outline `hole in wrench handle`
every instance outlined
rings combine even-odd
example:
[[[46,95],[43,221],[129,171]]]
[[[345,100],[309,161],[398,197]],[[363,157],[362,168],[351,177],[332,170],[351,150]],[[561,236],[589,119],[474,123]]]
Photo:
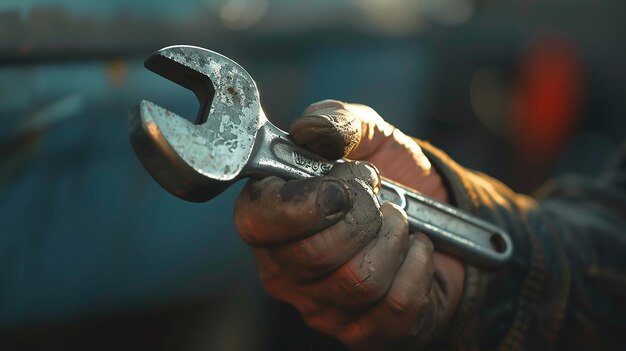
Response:
[[[437,249],[483,269],[493,269],[503,266],[512,256],[513,246],[509,235],[500,228],[454,207],[418,193],[388,179],[382,178],[381,183],[381,189],[378,196],[380,202],[391,202],[403,208],[407,214],[410,227],[412,231],[418,230],[428,235]]]

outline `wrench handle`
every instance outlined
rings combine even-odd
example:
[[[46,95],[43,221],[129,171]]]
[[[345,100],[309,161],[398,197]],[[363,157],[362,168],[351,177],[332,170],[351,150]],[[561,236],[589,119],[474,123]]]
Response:
[[[381,177],[381,188],[377,196],[381,203],[390,202],[395,204],[404,209],[407,215],[411,231],[420,231],[428,235],[437,249],[474,265],[487,269],[493,269],[504,265],[511,257],[513,248],[509,235],[500,228],[494,225],[447,204],[428,197],[391,180]]]
[[[381,181],[381,188],[377,195],[379,203],[392,202],[405,210],[411,231],[420,231],[428,235],[437,249],[476,266],[486,269],[494,269],[502,266],[511,258],[513,246],[508,234],[500,228],[468,213],[424,195],[414,190],[383,177]],[[255,166],[247,171],[247,175],[276,175],[286,179],[294,179],[326,175],[335,163],[324,159],[305,149],[293,144],[286,133],[268,123],[259,132],[258,141],[250,163]]]

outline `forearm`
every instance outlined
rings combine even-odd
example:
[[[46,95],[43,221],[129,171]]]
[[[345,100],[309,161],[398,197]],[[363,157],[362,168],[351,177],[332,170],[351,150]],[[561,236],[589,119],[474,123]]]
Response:
[[[519,346],[532,334],[537,333],[544,335],[546,331],[534,330],[542,325],[558,326],[561,322],[564,308],[562,301],[567,299],[567,262],[563,259],[561,244],[558,238],[545,233],[537,216],[537,202],[531,198],[515,193],[500,183],[483,175],[464,169],[439,150],[421,141],[422,148],[446,181],[454,205],[504,228],[510,234],[515,249],[513,258],[508,266],[495,272],[484,272],[468,265],[463,298],[448,336],[456,344],[461,344],[465,347],[495,349],[498,345],[514,347]]]

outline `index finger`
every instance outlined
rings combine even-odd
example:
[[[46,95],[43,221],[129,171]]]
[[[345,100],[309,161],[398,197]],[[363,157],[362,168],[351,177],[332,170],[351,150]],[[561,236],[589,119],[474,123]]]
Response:
[[[324,229],[340,220],[347,211],[352,208],[352,196],[346,184],[343,180],[330,177],[317,177],[299,180],[286,181],[274,176],[258,180],[250,180],[246,185],[237,200],[235,207],[235,223],[242,238],[250,245],[258,247],[264,247],[282,244],[301,239]]]

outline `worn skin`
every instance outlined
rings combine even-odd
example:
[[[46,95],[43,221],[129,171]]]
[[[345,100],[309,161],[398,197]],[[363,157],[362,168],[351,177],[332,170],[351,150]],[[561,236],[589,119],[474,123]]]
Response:
[[[388,349],[406,344],[423,345],[436,340],[447,328],[463,292],[464,266],[456,259],[434,251],[432,242],[422,233],[409,233],[407,218],[403,210],[392,204],[378,205],[375,196],[379,182],[378,173],[442,201],[448,201],[448,194],[439,175],[414,141],[384,121],[374,110],[365,106],[326,100],[309,106],[290,128],[290,135],[296,143],[328,158],[335,159],[343,157],[368,162],[351,162],[335,166],[328,176],[288,181],[273,177],[249,181],[237,200],[235,211],[236,225],[241,236],[253,249],[262,283],[269,295],[295,306],[310,327],[335,337],[351,349],[366,350]]]

